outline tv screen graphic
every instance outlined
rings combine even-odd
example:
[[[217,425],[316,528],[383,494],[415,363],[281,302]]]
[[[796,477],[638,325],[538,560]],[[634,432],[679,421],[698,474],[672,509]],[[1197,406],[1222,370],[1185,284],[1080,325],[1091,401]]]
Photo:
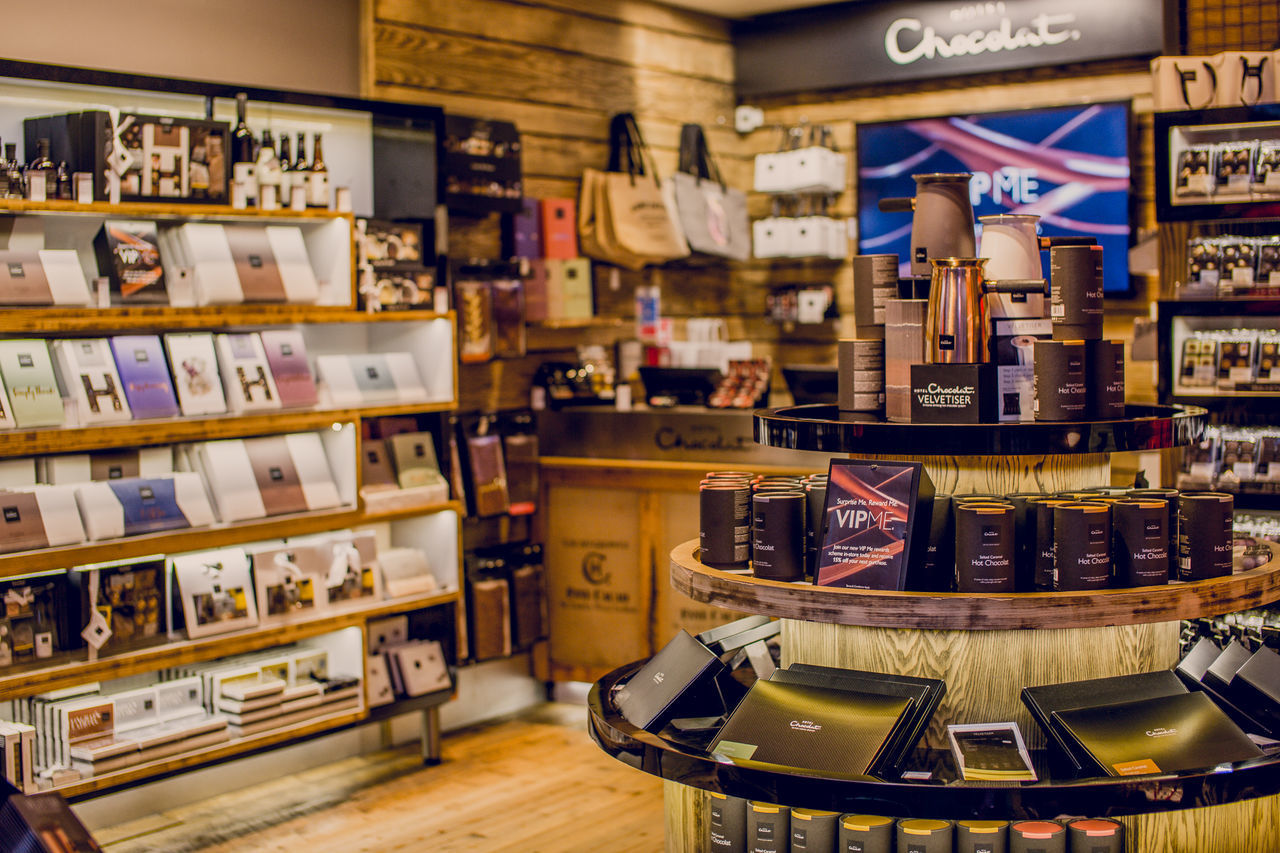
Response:
[[[1039,214],[1041,236],[1082,235],[1096,237],[1104,250],[1104,292],[1118,297],[1132,293],[1128,265],[1130,238],[1130,104],[1122,102],[859,124],[857,128],[859,246],[860,254],[898,253],[903,277],[910,274],[911,214],[881,212],[877,205],[881,198],[915,196],[914,174],[971,172],[970,194],[976,217],[1002,213]],[[1046,277],[1049,271],[1047,252],[1042,259]]]

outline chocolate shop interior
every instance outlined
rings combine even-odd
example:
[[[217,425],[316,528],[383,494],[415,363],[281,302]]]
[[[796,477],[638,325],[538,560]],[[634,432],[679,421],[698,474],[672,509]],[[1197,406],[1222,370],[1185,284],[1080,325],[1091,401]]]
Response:
[[[418,849],[679,850],[1280,850],[1280,247],[1280,14],[1264,0],[1115,0],[1112,4],[626,0],[594,5],[546,0],[139,1],[128,9],[50,0],[10,12],[0,33],[0,745],[2,850],[289,849],[284,842]],[[484,798],[486,810],[368,820],[348,802],[394,803],[408,782],[425,803]],[[496,754],[524,759],[528,785],[499,784],[466,750],[507,733]],[[265,783],[297,802],[243,818],[216,798]],[[564,772],[553,824],[498,818],[536,809],[548,766]],[[566,719],[561,760],[532,747],[548,718]],[[285,823],[321,802],[342,829]],[[637,831],[607,836],[609,810],[630,813]]]

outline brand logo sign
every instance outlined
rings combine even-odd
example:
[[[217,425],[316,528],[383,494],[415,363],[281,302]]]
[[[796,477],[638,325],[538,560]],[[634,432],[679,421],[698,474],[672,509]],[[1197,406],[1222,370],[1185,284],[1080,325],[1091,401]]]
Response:
[[[583,555],[581,566],[582,575],[587,582],[593,585],[602,585],[611,582],[611,573],[604,567],[607,559],[606,555],[598,551],[588,551]]]
[[[793,731],[799,731],[812,733],[822,730],[822,725],[813,721],[803,720],[793,720],[788,724]]]
[[[948,2],[944,0],[873,0],[758,16],[742,23],[735,33],[739,95],[746,95],[843,87],[1135,56],[1151,56],[1165,52],[1165,0],[996,0],[976,2]]]

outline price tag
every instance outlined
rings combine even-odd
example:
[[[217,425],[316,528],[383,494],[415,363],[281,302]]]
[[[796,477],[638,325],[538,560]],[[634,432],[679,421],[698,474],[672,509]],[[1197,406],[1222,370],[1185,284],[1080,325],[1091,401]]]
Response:
[[[306,188],[303,186],[294,186],[291,190],[290,202],[289,206],[291,210],[296,212],[305,211],[306,207]]]
[[[1245,382],[1251,382],[1253,379],[1253,371],[1252,367],[1246,366],[1244,367],[1231,367],[1228,371],[1228,377],[1229,381],[1234,383]]]
[[[1239,266],[1232,269],[1231,283],[1241,285],[1252,285],[1254,282],[1254,272],[1252,267],[1248,266]]]
[[[1280,169],[1272,169],[1265,177],[1263,184],[1266,189],[1271,190],[1280,191]]]
[[[233,181],[231,188],[231,204],[233,208],[240,209],[245,209],[247,206],[247,193],[245,184],[240,181]]]
[[[86,172],[78,172],[73,175],[74,179],[76,196],[77,203],[86,204],[92,203],[94,199],[93,174]]]
[[[277,193],[278,189],[276,185],[262,185],[259,191],[259,206],[261,210],[268,211],[273,211],[278,209],[278,197]]]
[[[1209,286],[1218,286],[1220,279],[1220,270],[1205,270],[1200,273],[1199,281],[1202,285]]]
[[[338,212],[352,212],[352,196],[350,187],[337,187],[335,191],[335,207]]]
[[[1189,175],[1185,190],[1186,194],[1201,195],[1211,195],[1213,188],[1213,181],[1212,176],[1205,174]]]
[[[1250,189],[1250,179],[1248,175],[1232,175],[1228,177],[1227,186],[1228,191],[1233,193],[1242,192],[1248,192]]]

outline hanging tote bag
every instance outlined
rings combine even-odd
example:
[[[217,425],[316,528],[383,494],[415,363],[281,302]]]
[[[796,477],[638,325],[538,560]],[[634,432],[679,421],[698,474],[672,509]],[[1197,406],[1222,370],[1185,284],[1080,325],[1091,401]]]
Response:
[[[689,245],[693,251],[738,260],[746,260],[751,255],[751,233],[745,194],[740,190],[727,187],[708,149],[703,128],[696,124],[684,124],[681,131],[680,158],[679,170],[669,179],[673,186],[678,217]]]
[[[588,169],[584,172],[579,208],[579,229],[583,252],[590,257],[635,270],[689,255],[689,249],[658,175],[632,115],[625,113],[615,116],[611,124],[610,159],[607,171]]]

